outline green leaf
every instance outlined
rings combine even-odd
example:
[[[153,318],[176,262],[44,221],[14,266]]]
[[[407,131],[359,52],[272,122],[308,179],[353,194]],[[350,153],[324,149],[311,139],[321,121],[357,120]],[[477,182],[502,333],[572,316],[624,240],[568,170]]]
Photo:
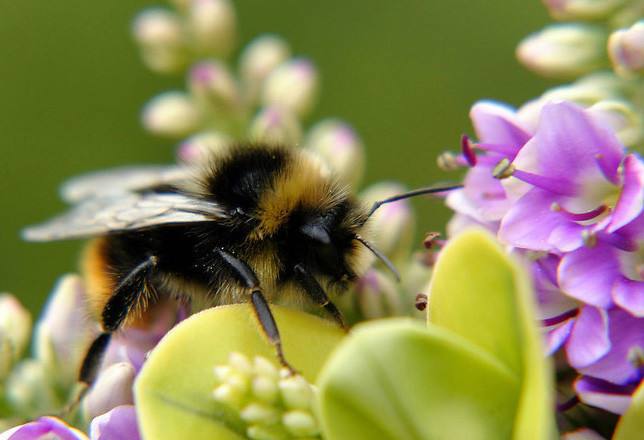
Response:
[[[520,381],[521,387],[513,437],[519,439],[544,439],[553,437],[555,432],[553,415],[552,376],[549,360],[545,358],[533,303],[534,297],[528,277],[519,265],[512,260],[489,233],[481,230],[469,230],[451,240],[441,253],[437,262],[431,284],[428,314],[431,323],[449,330],[465,338],[497,359],[513,372]]]
[[[427,328],[413,321],[405,319],[390,319],[359,325],[341,345],[327,363],[319,378],[321,415],[324,437],[328,440],[361,439],[396,440],[433,439],[495,439],[508,438],[511,431],[519,385],[515,376],[501,363],[484,351],[460,337],[438,327]]]
[[[217,438],[221,440],[245,438],[243,425],[237,414],[217,403],[212,397],[215,381],[213,370],[214,365],[227,363],[229,354],[236,351],[250,356],[259,355],[277,361],[272,345],[268,342],[261,331],[251,307],[245,304],[218,307],[206,310],[191,317],[172,329],[150,355],[135,384],[135,398],[141,431],[145,439],[164,440],[183,438],[196,440]],[[308,314],[272,305],[272,310],[279,327],[286,357],[309,381],[313,382],[329,354],[344,336],[344,332],[333,323]]]
[[[640,438],[644,432],[644,382],[638,387],[633,394],[631,404],[625,414],[620,419],[613,437],[613,440],[630,440]]]

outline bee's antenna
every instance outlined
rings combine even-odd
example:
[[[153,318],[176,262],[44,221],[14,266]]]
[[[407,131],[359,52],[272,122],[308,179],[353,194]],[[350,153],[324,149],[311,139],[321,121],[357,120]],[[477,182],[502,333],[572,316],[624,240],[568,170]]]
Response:
[[[442,187],[430,187],[422,188],[411,191],[393,196],[386,199],[374,202],[374,203],[368,215],[369,218],[381,205],[409,198],[421,195],[440,193],[463,188],[462,184],[457,185],[453,185]]]
[[[387,268],[391,271],[398,282],[400,282],[401,278],[398,271],[394,265],[384,254],[363,238],[359,235],[355,234],[354,238],[361,243],[375,255],[379,259],[384,263]]]

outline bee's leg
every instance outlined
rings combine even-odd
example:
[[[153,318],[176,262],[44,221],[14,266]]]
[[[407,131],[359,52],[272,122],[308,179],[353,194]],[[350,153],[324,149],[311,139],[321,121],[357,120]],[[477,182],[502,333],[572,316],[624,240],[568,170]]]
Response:
[[[314,302],[325,309],[342,328],[346,330],[347,328],[342,315],[336,306],[332,303],[315,277],[301,264],[297,264],[294,268],[296,279],[305,291]]]
[[[253,271],[247,264],[230,253],[218,248],[217,252],[237,279],[241,283],[251,292],[250,296],[250,300],[263,331],[268,339],[275,348],[278,359],[282,366],[286,368],[292,373],[296,373],[296,370],[287,362],[283,352],[281,340],[278,328],[275,320],[272,314],[268,303],[263,294],[257,277]]]
[[[119,329],[147,287],[151,273],[155,270],[158,260],[156,256],[151,256],[132,270],[119,284],[103,309],[101,316],[103,331],[92,343],[82,363],[79,374],[79,381],[90,387],[96,378],[100,364],[113,332]]]

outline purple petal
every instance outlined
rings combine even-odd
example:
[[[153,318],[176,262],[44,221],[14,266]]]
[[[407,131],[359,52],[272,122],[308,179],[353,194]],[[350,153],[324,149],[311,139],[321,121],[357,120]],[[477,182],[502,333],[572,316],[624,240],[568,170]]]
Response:
[[[480,163],[479,165],[470,169],[464,180],[464,186],[463,190],[453,191],[447,196],[447,204],[454,210],[471,216],[478,220],[483,222],[500,220],[512,204],[505,195],[505,190],[500,181],[493,177],[491,167]]]
[[[514,110],[509,106],[491,101],[480,101],[473,106],[470,111],[470,115],[478,137],[480,141],[487,143],[514,146],[517,152],[528,140],[530,135],[521,125]],[[513,156],[508,158],[512,160]]]
[[[553,230],[570,222],[564,217],[550,209],[553,202],[552,194],[540,189],[536,188],[531,190],[519,199],[502,219],[499,234],[500,240],[513,246],[527,249],[548,251],[554,249],[548,240]]]
[[[52,417],[42,417],[37,420],[11,429],[0,434],[0,440],[38,440],[42,439],[55,440],[87,440],[87,437],[81,432],[74,428],[69,426],[59,419]]]
[[[581,401],[589,405],[595,406],[617,414],[621,414],[625,413],[629,406],[631,401],[632,386],[624,387],[620,387],[605,381],[591,377],[583,376],[574,382],[574,388]]]
[[[616,249],[603,243],[599,243],[594,247],[590,248],[584,247],[569,253],[564,256],[559,266],[558,277],[559,285],[564,293],[579,300],[597,307],[607,308],[613,303],[610,293],[615,280],[620,276],[620,264]]]
[[[140,440],[140,436],[137,421],[135,407],[130,405],[119,406],[104,414],[93,419],[90,426],[90,436],[91,440]]]
[[[577,369],[591,365],[608,353],[611,347],[610,341],[608,337],[608,318],[607,314],[604,310],[589,306],[585,306],[581,310],[574,324],[566,345],[566,353],[570,365]]]
[[[557,249],[562,252],[570,252],[581,247],[584,243],[583,234],[582,236],[584,230],[589,229],[586,227],[573,222],[567,222],[559,225],[558,227],[554,228],[552,232],[548,238],[548,242],[552,247]]]
[[[547,331],[546,338],[546,354],[551,355],[557,351],[567,340],[571,332],[574,323],[574,319],[569,319],[562,324],[554,328]]]
[[[627,224],[637,217],[642,213],[644,202],[644,165],[639,157],[633,154],[630,154],[625,158],[623,167],[624,171],[624,181],[620,196],[613,212],[611,222],[608,228],[608,232],[613,232]]]
[[[644,318],[644,281],[637,281],[631,280],[622,276],[616,280],[611,293],[614,302],[621,307],[629,312],[636,317]]]
[[[538,158],[534,163],[537,169],[523,169],[537,174],[558,179],[564,178],[579,183],[599,178],[608,180],[615,184],[619,183],[618,169],[623,156],[623,147],[611,131],[598,124],[579,106],[567,102],[547,103],[542,110],[538,128],[532,141],[524,146],[517,156],[517,162],[523,154]],[[601,157],[602,167],[596,161]]]
[[[644,370],[641,366],[629,359],[633,350],[644,350],[644,318],[636,318],[620,308],[616,307],[608,311],[610,351],[595,362],[579,368],[581,373],[614,383],[624,385],[636,383],[641,381]],[[586,338],[593,337],[589,333]]]

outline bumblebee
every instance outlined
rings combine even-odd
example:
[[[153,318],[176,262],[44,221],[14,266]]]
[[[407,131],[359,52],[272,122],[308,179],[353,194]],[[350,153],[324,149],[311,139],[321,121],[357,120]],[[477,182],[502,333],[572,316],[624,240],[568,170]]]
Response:
[[[393,266],[363,235],[370,216],[382,204],[421,194],[445,191],[452,188],[425,188],[377,202],[368,210],[312,156],[300,149],[260,144],[241,144],[222,149],[196,166],[179,165],[164,167],[130,167],[96,173],[72,179],[62,187],[62,198],[75,205],[70,211],[45,223],[27,228],[22,233],[30,242],[93,237],[85,251],[83,266],[91,309],[102,326],[102,332],[90,346],[79,371],[79,381],[89,385],[93,383],[103,355],[113,333],[136,320],[139,313],[160,300],[169,298],[215,305],[250,302],[263,331],[274,347],[281,364],[293,371],[283,353],[279,332],[268,304],[286,297],[305,297],[321,307],[344,328],[342,315],[326,293],[343,291],[364,268],[365,252],[371,251],[396,273]]]

